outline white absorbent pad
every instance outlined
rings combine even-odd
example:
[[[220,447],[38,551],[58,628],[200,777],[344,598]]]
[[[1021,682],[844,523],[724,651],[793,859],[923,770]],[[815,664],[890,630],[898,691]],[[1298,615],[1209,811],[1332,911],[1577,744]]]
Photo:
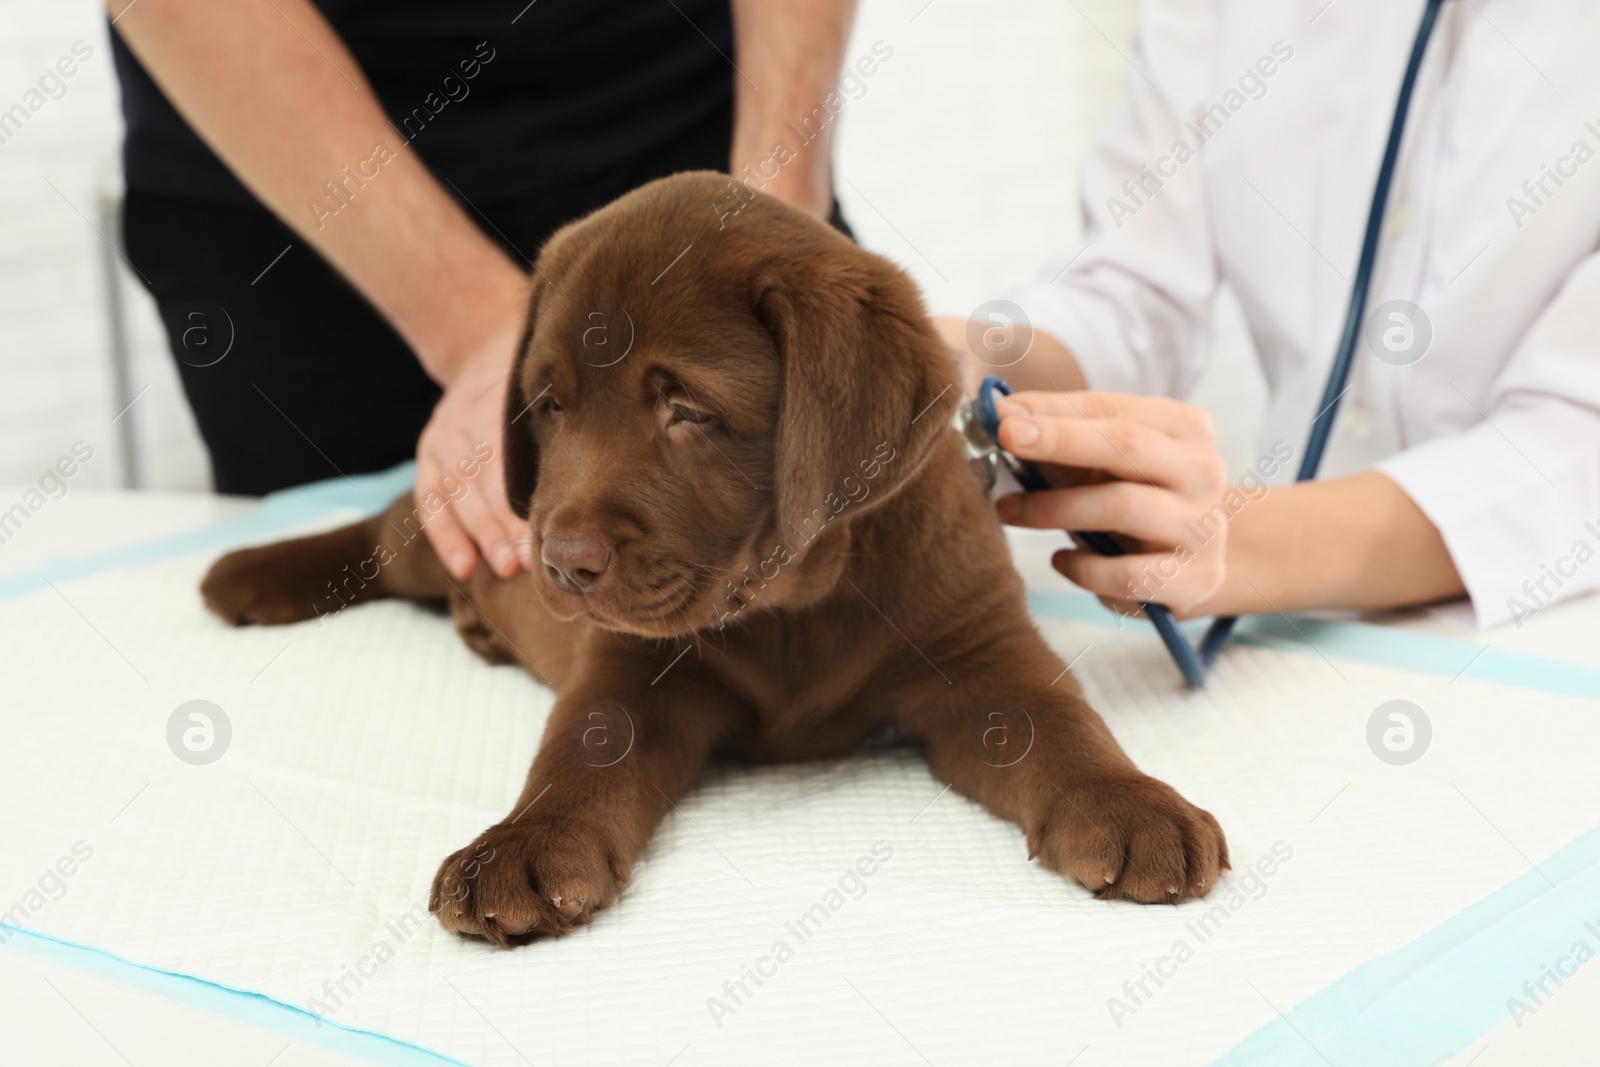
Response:
[[[195,585],[218,549],[200,537],[194,550],[94,569],[0,597],[4,773],[0,775],[0,922],[294,1006],[333,1026],[376,1033],[467,1064],[1011,1063],[1028,1064],[1371,1063],[1427,1062],[1506,1017],[1504,1004],[1539,967],[1483,946],[1503,920],[1535,923],[1577,891],[1593,899],[1596,854],[1583,836],[1600,821],[1600,720],[1595,699],[1505,683],[1402,670],[1349,656],[1337,632],[1296,621],[1307,642],[1243,640],[1228,649],[1204,692],[1188,692],[1148,627],[1121,627],[1081,597],[1039,624],[1136,762],[1218,816],[1229,837],[1234,868],[1208,899],[1176,907],[1105,903],[1027,859],[1022,832],[936,783],[915,749],[894,748],[807,766],[711,769],[660,827],[618,904],[569,938],[508,951],[445,934],[424,910],[438,862],[509,811],[533,756],[552,695],[518,669],[486,667],[457,640],[448,618],[400,601],[352,608],[320,624],[231,630],[202,610]],[[1424,1000],[1475,967],[1481,1020],[1454,1002],[1410,1060],[1396,998],[1420,981]],[[207,765],[181,761],[169,745],[169,719],[191,700],[212,701],[228,718],[225,753]],[[1425,753],[1411,764],[1386,763],[1369,743],[1369,719],[1394,699],[1424,709]]]

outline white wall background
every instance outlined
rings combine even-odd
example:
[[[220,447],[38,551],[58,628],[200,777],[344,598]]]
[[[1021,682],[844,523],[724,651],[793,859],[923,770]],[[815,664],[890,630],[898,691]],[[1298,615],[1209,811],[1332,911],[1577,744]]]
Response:
[[[882,40],[895,51],[843,115],[839,151],[839,195],[863,243],[902,262],[924,286],[933,310],[962,315],[1032,275],[1051,255],[1077,247],[1079,228],[1075,181],[1079,156],[1118,105],[1136,0],[863,0],[850,58]],[[137,444],[139,484],[149,489],[203,489],[210,475],[153,308],[136,275],[116,259],[130,351],[130,392],[139,398],[117,422],[105,267],[115,235],[101,215],[121,187],[117,156],[120,120],[103,8],[89,0],[0,0],[0,110],[11,107],[80,39],[94,50],[59,98],[50,100],[0,148],[0,483],[29,483],[81,438],[96,454],[73,484],[108,487],[123,484],[122,422],[129,423]],[[1248,348],[1229,303],[1217,329],[1221,357],[1196,397],[1217,412],[1229,456],[1245,463],[1261,400],[1260,379],[1244,356]]]

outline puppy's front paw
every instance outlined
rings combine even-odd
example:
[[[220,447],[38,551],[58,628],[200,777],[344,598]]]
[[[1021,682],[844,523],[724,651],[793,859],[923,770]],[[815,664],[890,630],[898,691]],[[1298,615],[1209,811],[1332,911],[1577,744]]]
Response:
[[[1148,903],[1175,903],[1207,894],[1223,869],[1230,869],[1226,839],[1213,815],[1191,804],[1164,782],[1135,773],[1124,776],[1086,781],[1055,789],[1028,834],[1030,856],[1038,856],[1046,866],[1068,875],[1101,897]]]
[[[345,603],[333,590],[332,576],[339,572],[339,564],[327,558],[330,553],[314,538],[242,549],[226,554],[213,564],[199,586],[206,607],[231,625],[283,625],[338,611]]]
[[[445,859],[434,880],[429,907],[447,929],[459,934],[484,938],[506,949],[540,937],[562,935],[590,920],[594,911],[612,903],[629,876],[628,861],[619,855],[604,833],[578,823],[530,814],[515,822],[504,822],[485,831],[474,843]]]

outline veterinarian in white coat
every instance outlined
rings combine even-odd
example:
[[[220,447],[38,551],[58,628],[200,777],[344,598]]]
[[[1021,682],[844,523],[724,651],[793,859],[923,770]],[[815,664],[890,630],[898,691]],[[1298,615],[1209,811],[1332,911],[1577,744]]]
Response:
[[[1364,331],[1318,481],[1261,491],[1253,481],[1292,482],[1339,338],[1379,164],[1424,0],[1315,0],[1278,4],[1146,0],[1129,66],[1124,112],[1089,156],[1081,178],[1087,237],[1014,297],[1033,325],[1030,353],[998,372],[1026,394],[1008,407],[1001,440],[1024,458],[1110,469],[1124,482],[1003,499],[1001,516],[1022,526],[1117,530],[1142,540],[1145,552],[1114,560],[1066,550],[1054,562],[1065,575],[1109,601],[1161,600],[1181,615],[1263,613],[1320,607],[1383,608],[1469,595],[1480,626],[1521,620],[1546,605],[1600,587],[1600,71],[1600,7],[1584,0],[1445,2],[1419,74],[1380,247]],[[1233,493],[1201,413],[1163,397],[1185,397],[1206,365],[1213,296],[1227,281],[1242,305],[1272,396],[1258,442],[1263,460]],[[1195,525],[1225,499],[1226,522]]]

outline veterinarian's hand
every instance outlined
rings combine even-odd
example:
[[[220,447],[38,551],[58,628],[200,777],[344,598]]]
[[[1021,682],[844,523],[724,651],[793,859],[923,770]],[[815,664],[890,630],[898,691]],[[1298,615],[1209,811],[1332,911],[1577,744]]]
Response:
[[[1017,457],[1036,462],[1050,483],[1069,487],[1003,497],[997,504],[1001,520],[1017,526],[1110,532],[1119,536],[1130,554],[1105,558],[1083,548],[1056,552],[1052,565],[1074,583],[1098,595],[1107,606],[1124,613],[1135,613],[1141,600],[1165,604],[1180,616],[1197,614],[1225,580],[1228,513],[1220,503],[1228,489],[1227,466],[1215,446],[1211,418],[1199,409],[1168,398],[1092,392],[1024,392],[1000,402],[1002,444]]]
[[[500,578],[509,578],[532,565],[531,535],[526,523],[516,517],[507,503],[501,456],[505,395],[519,327],[512,325],[463,364],[447,386],[417,444],[416,506],[427,516],[424,528],[439,558],[457,580],[466,580],[482,555]]]

